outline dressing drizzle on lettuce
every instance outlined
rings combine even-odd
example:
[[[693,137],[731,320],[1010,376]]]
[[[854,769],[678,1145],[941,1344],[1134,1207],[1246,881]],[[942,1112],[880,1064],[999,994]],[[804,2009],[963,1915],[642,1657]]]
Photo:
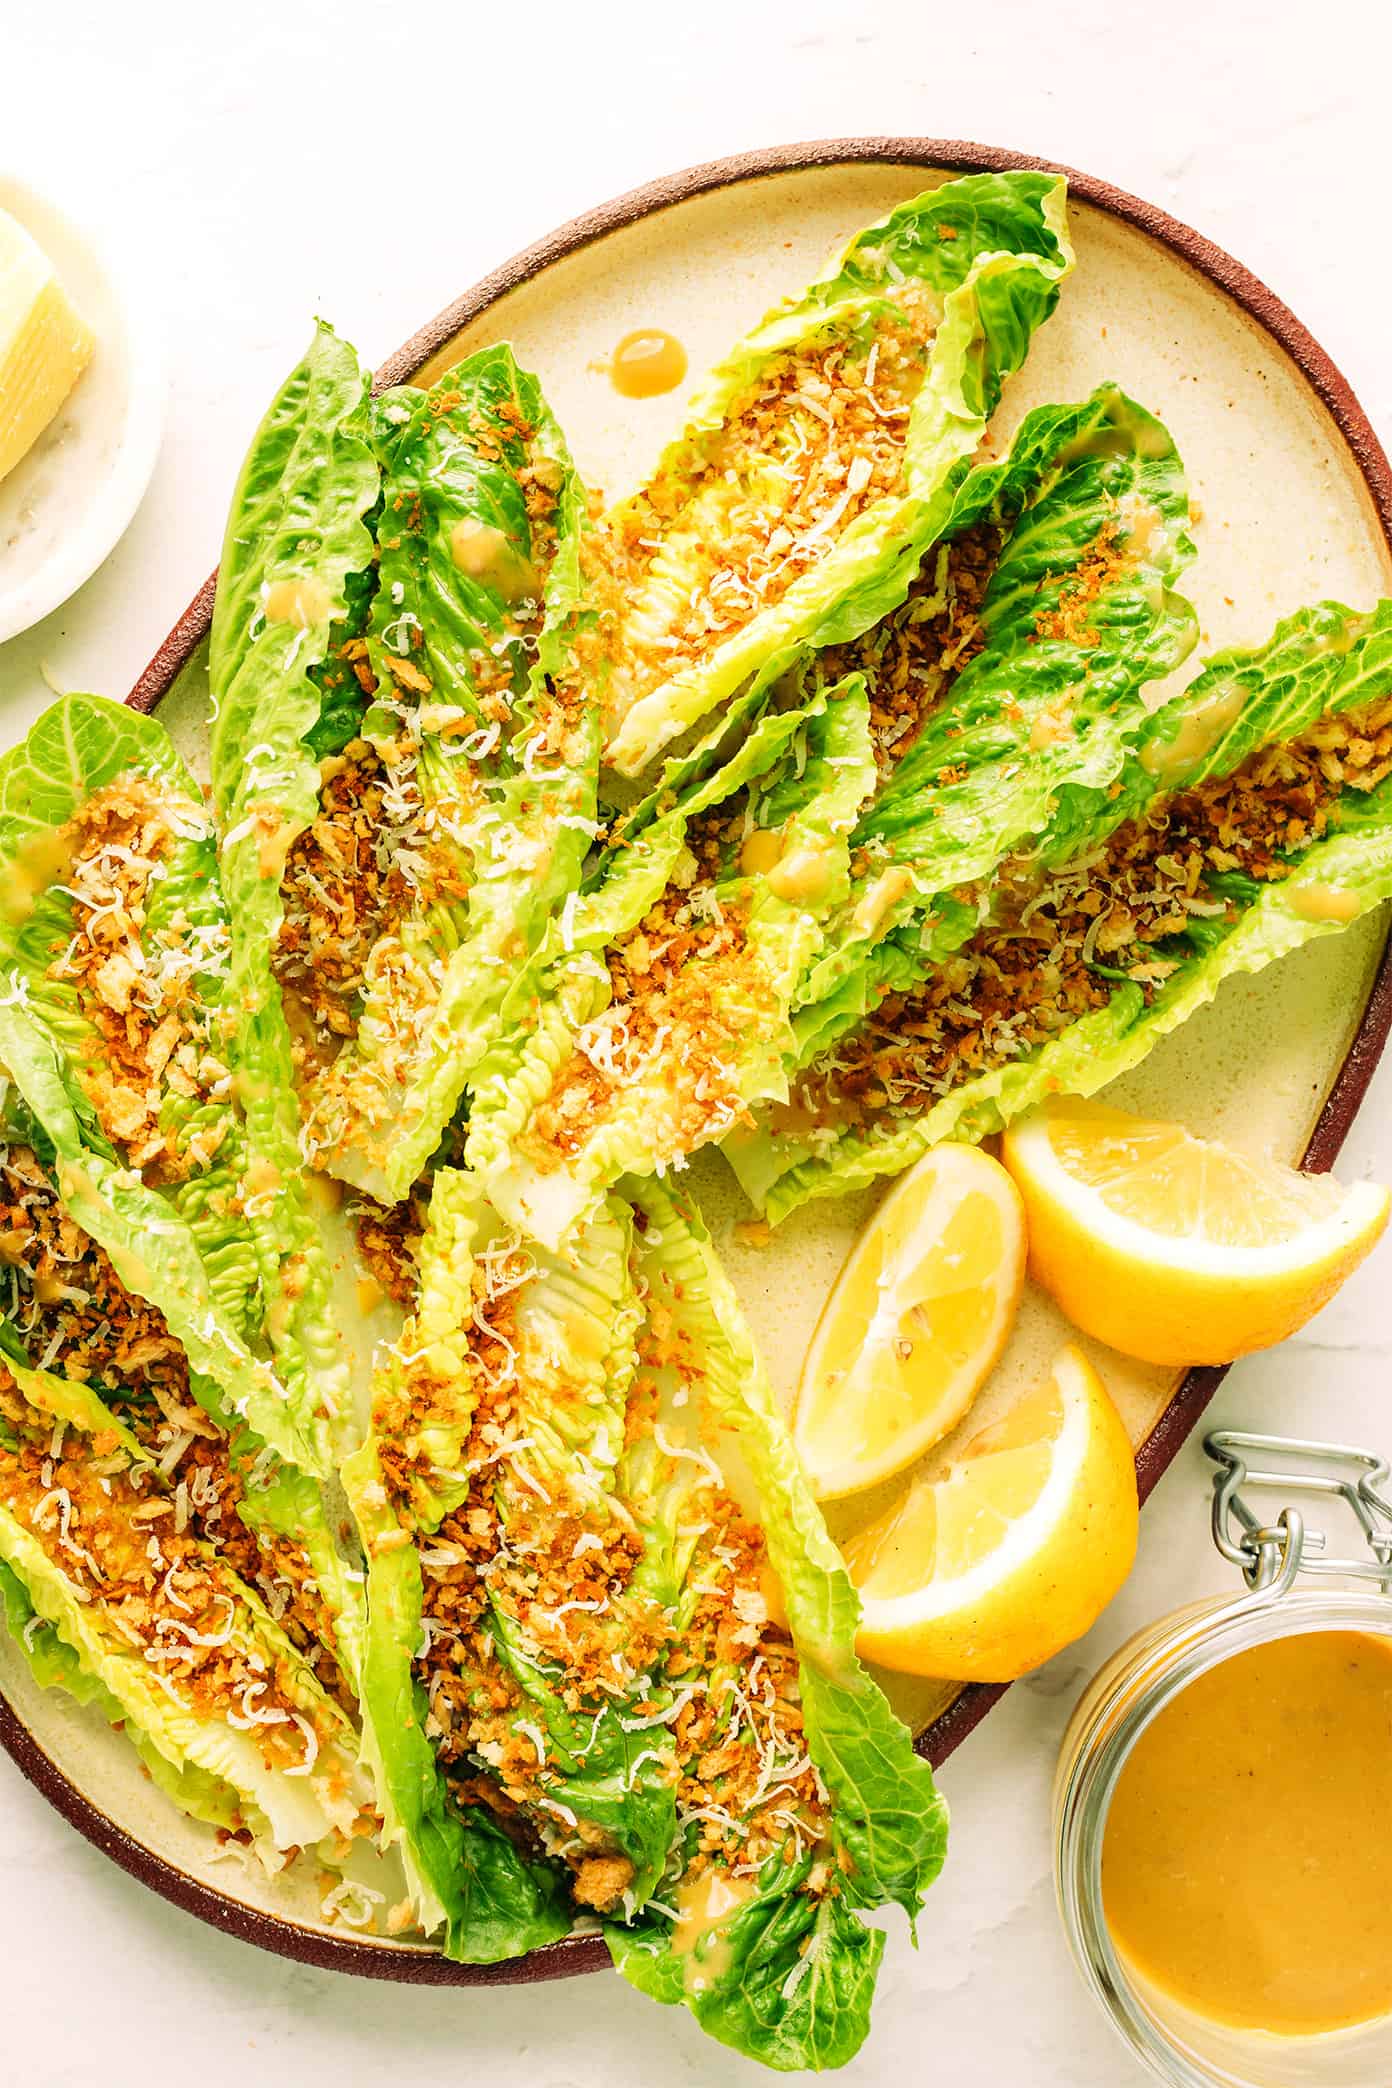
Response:
[[[572,653],[580,612],[579,559],[585,500],[560,431],[534,380],[499,346],[470,357],[426,392],[405,386],[377,400],[371,426],[381,477],[376,583],[365,627],[342,637],[333,672],[361,706],[335,695],[311,736],[320,754],[317,814],[297,838],[286,862],[276,968],[307,1032],[302,1082],[303,1146],[313,1162],[390,1204],[402,1197],[432,1156],[474,1066],[492,1039],[502,1001],[554,913],[574,888],[595,828],[598,712],[577,680]]]

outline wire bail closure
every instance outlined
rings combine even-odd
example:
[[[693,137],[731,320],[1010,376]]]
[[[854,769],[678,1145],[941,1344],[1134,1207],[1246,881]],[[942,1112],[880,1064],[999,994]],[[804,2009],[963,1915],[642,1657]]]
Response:
[[[1217,1430],[1206,1435],[1203,1447],[1216,1464],[1211,1534],[1221,1555],[1241,1570],[1250,1590],[1276,1598],[1286,1593],[1301,1573],[1376,1581],[1383,1593],[1392,1593],[1392,1504],[1383,1491],[1389,1479],[1389,1465],[1371,1452],[1349,1446],[1231,1430]],[[1262,1519],[1242,1496],[1246,1489],[1344,1500],[1364,1536],[1367,1552],[1352,1557],[1331,1554],[1325,1530],[1308,1526],[1301,1507],[1287,1500],[1273,1521]]]

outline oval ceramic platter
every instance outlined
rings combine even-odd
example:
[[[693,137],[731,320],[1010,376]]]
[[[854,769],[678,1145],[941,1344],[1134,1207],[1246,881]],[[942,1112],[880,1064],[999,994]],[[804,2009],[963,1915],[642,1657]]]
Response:
[[[1169,423],[1190,474],[1199,557],[1184,585],[1201,612],[1203,649],[1264,637],[1279,614],[1324,595],[1363,605],[1392,590],[1392,484],[1386,459],[1347,387],[1302,326],[1235,262],[1162,214],[1087,177],[1073,175],[1071,214],[1078,269],[991,428],[996,447],[1033,404],[1077,397],[1112,377]],[[675,176],[568,225],[465,296],[394,356],[383,377],[432,379],[467,352],[505,338],[541,379],[589,483],[615,496],[639,480],[681,421],[690,384],[775,301],[801,286],[854,230],[949,173],[1027,163],[1010,154],[930,141],[860,140],[760,154]],[[1378,915],[1250,979],[1227,983],[1217,1001],[1112,1092],[1125,1105],[1183,1117],[1193,1129],[1314,1166],[1331,1165],[1392,1021],[1392,982],[1380,967],[1388,924]],[[606,1962],[601,1939],[579,1935],[519,1963],[481,1970],[449,1964],[431,1950],[326,1923],[310,1869],[267,1879],[219,1859],[210,1834],[170,1810],[106,1726],[37,1689],[9,1639],[0,1644],[0,1737],[28,1774],[86,1835],[174,1902],[245,1938],[301,1959],[383,1977],[458,1983],[544,1977]],[[746,1211],[722,1161],[700,1160],[692,1177],[784,1395],[789,1393],[824,1295],[871,1204],[868,1196],[803,1208],[761,1248],[742,1244],[732,1229]],[[1144,1495],[1192,1426],[1221,1373],[1160,1371],[1090,1346],[1135,1440]],[[211,582],[168,638],[130,700],[162,715],[196,759],[207,697],[200,653],[211,607]],[[678,391],[643,401],[620,398],[605,373],[615,343],[636,327],[663,327],[687,346],[691,377]],[[954,1748],[999,1692],[882,1678],[935,1761]],[[1034,1379],[1064,1334],[1049,1301],[1029,1293],[1009,1350],[970,1418],[973,1429],[994,1418]]]

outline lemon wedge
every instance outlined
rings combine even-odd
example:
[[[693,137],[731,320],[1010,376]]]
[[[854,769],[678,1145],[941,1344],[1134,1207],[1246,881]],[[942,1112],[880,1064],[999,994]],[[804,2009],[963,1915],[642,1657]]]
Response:
[[[1014,1183],[999,1163],[974,1147],[947,1144],[930,1151],[885,1200],[860,1236],[827,1301],[804,1363],[793,1421],[797,1446],[817,1497],[828,1500],[875,1484],[905,1467],[957,1425],[997,1360],[1011,1328],[1025,1274],[1024,1212]]]
[[[1003,1139],[1003,1156],[1023,1195],[1029,1226],[1031,1272],[1077,1326],[1127,1355],[1159,1364],[1220,1363],[1279,1342],[1306,1323],[1368,1254],[1388,1223],[1389,1192],[1368,1182],[1346,1186],[1195,1137],[1180,1124],[1148,1121],[1098,1103],[1058,1100],[1019,1122]]]
[[[887,1516],[848,1542],[844,1555],[863,1604],[857,1649],[867,1659],[906,1673],[972,1681],[1007,1682],[1039,1665],[1088,1629],[1124,1580],[1135,1556],[1139,1504],[1132,1451],[1123,1423],[1101,1380],[1078,1348],[1062,1349],[1047,1379],[1020,1400],[1002,1422],[975,1436],[942,1479],[916,1482]]]

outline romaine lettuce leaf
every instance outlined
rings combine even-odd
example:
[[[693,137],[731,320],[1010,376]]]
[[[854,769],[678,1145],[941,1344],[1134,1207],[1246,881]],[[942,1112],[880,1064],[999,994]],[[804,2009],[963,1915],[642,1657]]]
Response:
[[[458,1863],[468,1864],[478,1806],[470,1792],[497,1790],[498,1813],[525,1816],[536,1841],[571,1864],[575,1891],[642,1905],[663,1870],[675,1829],[672,1775],[646,1699],[632,1727],[620,1676],[628,1646],[617,1594],[606,1593],[605,1553],[629,1526],[612,1498],[638,1309],[629,1278],[626,1210],[602,1211],[565,1264],[531,1252],[499,1222],[473,1176],[439,1168],[420,1250],[417,1309],[379,1368],[371,1438],[344,1470],[368,1551],[371,1642],[366,1682],[393,1812],[423,1912],[436,1901],[450,1921],[447,1949],[474,1958],[481,1948],[469,1907],[458,1905]],[[527,1867],[518,1855],[515,1896],[530,1877],[534,1923],[564,1929],[561,1864]],[[493,1850],[498,1827],[483,1820]]]
[[[305,1148],[319,1165],[390,1203],[404,1195],[436,1148],[517,972],[576,883],[594,829],[599,719],[571,658],[581,602],[579,565],[586,502],[559,428],[534,380],[502,345],[471,356],[426,392],[403,387],[378,401],[375,420],[383,477],[378,590],[365,642],[375,694],[359,725],[389,778],[382,813],[394,822],[388,906],[364,962],[346,1041],[304,1088]],[[321,899],[337,865],[291,857],[289,887],[298,904]]]
[[[211,1548],[180,1528],[176,1504],[131,1434],[88,1386],[16,1365],[0,1373],[0,1558],[19,1585],[51,1660],[42,1679],[69,1683],[80,1670],[78,1693],[128,1722],[144,1752],[163,1758],[165,1788],[196,1805],[200,1818],[225,1812],[228,1792],[237,1794],[237,1822],[272,1851],[287,1851],[352,1831],[367,1793],[358,1772],[354,1729],[258,1599]]]
[[[129,1721],[119,1700],[92,1674],[85,1671],[76,1652],[31,1604],[22,1581],[9,1566],[0,1562],[0,1602],[9,1631],[22,1650],[37,1683],[44,1689],[59,1689],[80,1704],[93,1706],[112,1724],[124,1732],[156,1786],[186,1815],[223,1831],[237,1829],[241,1820],[241,1799],[232,1785],[189,1762],[177,1768],[138,1727]]]
[[[706,2034],[776,2071],[831,2070],[853,2059],[867,2035],[875,1983],[885,1944],[884,1934],[861,1923],[843,1897],[803,1892],[815,1860],[808,1854],[791,1865],[781,1856],[770,1857],[754,1892],[679,1951],[671,1945],[672,1928],[654,1921],[627,1928],[611,1923],[605,1933],[616,1967],[638,1990],[667,2005],[687,2004]]]
[[[997,967],[1007,952],[993,937],[1019,935],[1040,966],[1059,962],[1032,923],[1067,955],[1060,928],[1090,907],[1093,926],[1068,974],[1075,1002],[1065,1002],[1058,975],[1046,975],[1058,1009],[1049,1035],[1017,1037],[994,1053],[971,1040],[937,1085],[903,1093],[891,1108],[823,1110],[815,1099],[829,1079],[839,1082],[858,1039],[866,1040],[884,1069],[900,1023],[914,1024],[934,981],[907,985],[903,1011],[888,1018],[874,1006],[810,1066],[793,1093],[794,1118],[782,1125],[772,1118],[725,1149],[746,1190],[774,1221],[810,1197],[841,1194],[903,1169],[942,1138],[979,1139],[1052,1092],[1090,1094],[1138,1062],[1156,1040],[1211,998],[1225,977],[1261,968],[1288,949],[1348,924],[1386,896],[1387,765],[1392,756],[1392,602],[1362,614],[1324,602],[1284,620],[1264,646],[1218,654],[1184,693],[1154,713],[1111,786],[1062,792],[1054,819],[1000,874],[994,915],[961,950],[967,965],[979,949]],[[945,966],[938,998],[974,991]],[[1000,1001],[1024,1021],[1027,992]],[[1191,882],[1177,875],[1196,856]]]
[[[942,1862],[947,1814],[929,1770],[854,1653],[859,1604],[808,1488],[755,1349],[699,1219],[658,1183],[629,1180],[638,1226],[638,1272],[648,1300],[647,1372],[665,1383],[646,1430],[631,1423],[624,1482],[672,1583],[700,1581],[686,1598],[687,1610],[729,1547],[729,1536],[707,1556],[696,1549],[718,1497],[709,1490],[714,1449],[716,1484],[735,1486],[760,1525],[797,1656],[797,1725],[816,1775],[822,1822],[810,1792],[787,1817],[786,1843],[761,1860],[715,1864],[700,1834],[680,1845],[670,1881],[639,1921],[605,1928],[616,1964],[641,1989],[666,2002],[685,2002],[709,2033],[772,2066],[787,2069],[843,2063],[863,2040],[882,1939],[857,1921],[855,1912],[896,1901],[913,1917]],[[747,1718],[758,1668],[774,1656],[775,1644],[751,1621],[754,1659],[717,1634],[717,1666],[702,1679],[707,1700],[735,1702]],[[705,1802],[683,1808],[686,1826],[715,1819],[736,1841],[758,1809],[758,1798],[734,1817],[701,1792]],[[758,1744],[769,1753],[758,1787],[803,1773],[797,1761],[780,1768],[773,1730]],[[732,1613],[756,1619],[760,1606],[736,1585]],[[685,1642],[700,1644],[687,1613]]]
[[[815,664],[822,675],[862,671],[869,689],[881,783],[851,837],[857,874],[847,899],[827,927],[825,950],[798,992],[801,1007],[866,995],[886,967],[897,976],[912,953],[924,971],[956,946],[984,906],[994,864],[1048,821],[1061,793],[1109,788],[1146,723],[1145,686],[1183,662],[1198,634],[1195,611],[1173,586],[1193,554],[1184,470],[1166,428],[1113,385],[1104,385],[1079,405],[1042,407],[1025,417],[1005,459],[969,473],[902,609]],[[824,1031],[834,1012],[829,1007],[799,1025]],[[896,952],[881,954],[887,937],[911,924]]]
[[[368,1634],[361,1689],[367,1713],[367,1754],[384,1820],[384,1846],[399,1849],[415,1916],[427,1934],[443,1929],[446,1954],[467,1962],[494,1962],[522,1954],[564,1935],[571,1921],[556,1875],[546,1864],[526,1858],[484,1805],[456,1803],[427,1733],[430,1711],[425,1689],[413,1671],[422,1640],[422,1571],[411,1528],[392,1511],[377,1442],[371,1437],[344,1462],[343,1477],[368,1559]]]
[[[801,297],[777,308],[737,346],[692,400],[687,428],[664,453],[649,484],[608,516],[602,565],[612,603],[597,632],[594,667],[605,697],[608,760],[625,774],[637,774],[660,748],[726,699],[771,658],[825,626],[829,638],[847,598],[903,591],[997,402],[1003,379],[1023,363],[1034,329],[1049,316],[1073,259],[1066,232],[1062,178],[1020,172],[966,177],[921,195],[858,235]]]
[[[720,728],[688,758],[671,766],[657,791],[622,824],[580,895],[561,914],[535,973],[518,983],[499,1044],[478,1071],[465,1151],[495,1206],[553,1249],[592,1212],[622,1173],[676,1166],[764,1096],[786,1093],[784,1063],[794,1043],[787,1015],[798,981],[819,945],[822,920],[848,889],[847,835],[873,778],[863,686],[852,677],[794,710],[767,709],[727,758]]]
[[[284,1457],[323,1469],[317,1418],[300,1389],[279,1373],[263,1325],[273,1320],[252,1235],[263,1186],[234,1103],[227,921],[220,902],[213,838],[197,788],[157,722],[100,698],[73,695],[50,707],[21,745],[0,759],[1,857],[11,897],[0,919],[0,1059],[48,1142],[56,1186],[78,1224],[107,1251],[127,1287],[158,1305],[197,1369],[220,1385],[231,1408]]]
[[[211,827],[198,789],[156,721],[94,697],[68,696],[0,764],[9,903],[0,931],[0,1054],[8,1071],[3,1186],[14,1207],[12,1298],[27,1305],[12,1327],[19,1354],[82,1377],[100,1350],[105,1392],[137,1430],[142,1449],[181,1482],[198,1470],[205,1506],[239,1522],[261,1547],[256,1577],[277,1605],[294,1602],[293,1627],[327,1642],[350,1702],[365,1632],[365,1607],[323,1489],[329,1454],[307,1374],[282,1371],[274,1348],[281,1275],[270,1294],[262,1288],[256,1226],[268,1192],[237,1104],[243,1082],[229,997],[229,933]],[[161,1405],[141,1375],[129,1382],[119,1358],[146,1349],[183,1359]],[[62,1210],[81,1232],[72,1240],[39,1223],[41,1209]],[[135,1299],[147,1306],[133,1352],[122,1347]],[[90,1262],[101,1294],[71,1288]]]
[[[282,921],[281,880],[290,847],[315,815],[320,770],[304,740],[319,716],[321,693],[310,673],[322,667],[375,552],[364,518],[379,497],[378,466],[369,442],[368,379],[352,350],[323,325],[267,412],[243,464],[226,531],[210,643],[212,792],[221,835],[220,868],[231,930],[227,1004],[233,1013],[235,1058],[255,1192],[246,1207],[267,1308],[266,1325],[291,1402],[328,1437],[346,1425],[347,1371],[332,1320],[325,1260],[304,1184],[292,1043],[271,963]]]

